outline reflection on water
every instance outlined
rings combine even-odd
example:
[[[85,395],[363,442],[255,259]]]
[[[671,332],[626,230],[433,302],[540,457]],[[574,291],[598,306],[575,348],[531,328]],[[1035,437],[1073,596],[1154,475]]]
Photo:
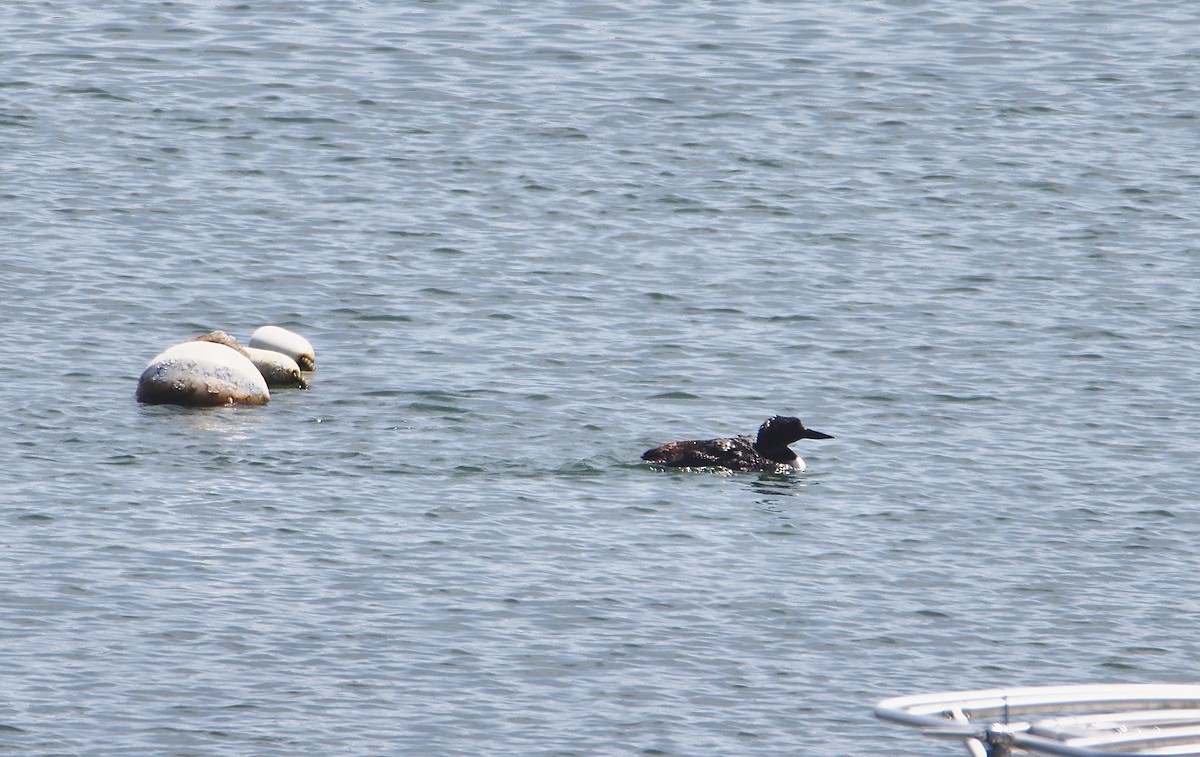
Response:
[[[805,481],[803,473],[792,474],[784,473],[762,473],[747,482],[749,486],[754,492],[761,494],[769,494],[779,496],[798,496],[799,490],[810,484]]]
[[[170,405],[142,406],[141,411],[148,422],[160,422],[175,425],[175,429],[184,429],[219,434],[229,441],[243,441],[249,439],[254,432],[262,427],[264,422],[262,414],[270,411],[271,404],[261,406],[241,406],[202,408],[187,408]]]

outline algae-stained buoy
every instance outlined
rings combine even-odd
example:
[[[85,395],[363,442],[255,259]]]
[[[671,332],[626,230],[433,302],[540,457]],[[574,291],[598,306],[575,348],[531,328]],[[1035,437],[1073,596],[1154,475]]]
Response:
[[[251,361],[259,370],[269,387],[296,387],[304,389],[308,389],[308,382],[303,376],[297,362],[292,358],[280,352],[247,346],[244,350]]]
[[[301,370],[308,371],[315,370],[315,353],[313,347],[309,341],[300,335],[278,326],[269,325],[261,327],[254,332],[249,341],[249,346],[283,353],[295,360]]]
[[[172,346],[150,360],[139,379],[136,396],[139,402],[150,404],[172,404],[196,407],[203,407],[238,404],[266,404],[270,398],[270,392],[261,372],[250,360],[237,350],[226,345],[207,341],[190,341]]]

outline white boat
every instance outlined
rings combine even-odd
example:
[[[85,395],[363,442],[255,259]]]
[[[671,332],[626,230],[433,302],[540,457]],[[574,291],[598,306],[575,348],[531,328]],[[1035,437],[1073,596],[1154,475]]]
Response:
[[[1052,755],[1058,757],[1143,757],[1147,755],[1200,756],[1200,684],[1117,684],[1011,688],[939,693],[891,698],[879,702],[874,711],[878,718],[919,729],[927,735],[962,740],[973,757],[1006,757],[1011,754]]]

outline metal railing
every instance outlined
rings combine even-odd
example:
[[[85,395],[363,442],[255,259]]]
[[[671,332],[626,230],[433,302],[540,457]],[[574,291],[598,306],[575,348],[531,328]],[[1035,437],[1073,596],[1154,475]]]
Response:
[[[1015,751],[1059,757],[1144,757],[1148,755],[1200,756],[1200,685],[1162,684],[1119,684],[1013,688],[939,693],[885,699],[876,706],[875,715],[881,719],[919,729],[929,735],[963,740],[973,757],[1004,757]]]

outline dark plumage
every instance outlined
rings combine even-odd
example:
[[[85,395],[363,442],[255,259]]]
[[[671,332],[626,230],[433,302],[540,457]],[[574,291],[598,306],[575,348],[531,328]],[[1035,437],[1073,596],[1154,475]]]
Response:
[[[763,423],[756,437],[742,436],[704,440],[688,440],[671,442],[647,451],[642,456],[642,460],[668,467],[721,467],[736,471],[757,471],[780,472],[804,470],[804,462],[787,446],[801,439],[829,439],[833,436],[807,428],[796,417],[774,416]]]

